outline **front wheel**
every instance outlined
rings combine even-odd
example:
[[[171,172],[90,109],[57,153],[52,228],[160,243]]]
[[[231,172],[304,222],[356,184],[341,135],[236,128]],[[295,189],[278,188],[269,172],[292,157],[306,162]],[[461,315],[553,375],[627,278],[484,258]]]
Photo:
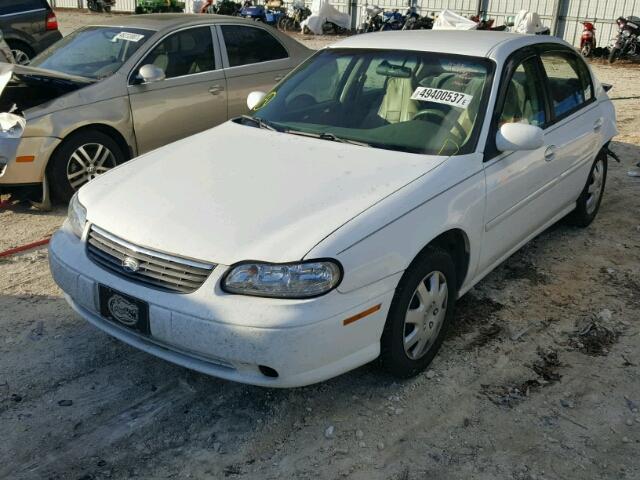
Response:
[[[590,43],[586,43],[582,46],[581,51],[582,56],[586,58],[591,56],[593,50],[592,48],[592,44]]]
[[[94,130],[89,130],[73,134],[64,141],[51,158],[48,169],[52,192],[57,201],[68,202],[76,191],[85,184],[100,175],[108,171],[126,160],[125,156],[117,142],[109,136],[102,132]]]
[[[577,200],[575,209],[567,218],[570,224],[584,228],[591,224],[598,212],[604,192],[607,174],[607,157],[605,152],[599,153],[592,166],[586,184]]]
[[[611,65],[613,63],[618,59],[619,59],[621,51],[620,47],[615,46],[613,47],[612,47],[610,52],[609,54],[608,61]]]
[[[440,347],[453,320],[454,307],[457,295],[457,283],[454,263],[448,252],[435,247],[428,247],[407,269],[399,283],[392,301],[381,340],[381,353],[380,360],[384,368],[396,377],[407,378],[417,375],[430,364]]]

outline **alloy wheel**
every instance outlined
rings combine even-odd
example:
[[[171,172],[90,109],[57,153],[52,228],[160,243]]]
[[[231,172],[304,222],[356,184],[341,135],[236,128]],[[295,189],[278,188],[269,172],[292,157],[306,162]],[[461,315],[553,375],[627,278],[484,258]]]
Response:
[[[11,51],[15,60],[16,64],[23,65],[28,65],[30,62],[30,58],[28,54],[23,51],[19,49],[12,49]]]
[[[446,316],[448,300],[448,288],[446,278],[442,272],[435,271],[428,274],[418,285],[409,304],[405,317],[403,335],[404,350],[407,357],[414,361],[423,357],[437,338]]]
[[[76,149],[69,159],[67,166],[67,179],[71,187],[76,190],[86,183],[117,165],[116,159],[112,151],[103,145],[96,143],[87,143]]]
[[[594,165],[593,169],[590,176],[590,181],[587,190],[588,195],[586,201],[586,212],[590,215],[594,212],[597,207],[599,201],[602,193],[604,176],[604,164],[602,159],[598,159]]]

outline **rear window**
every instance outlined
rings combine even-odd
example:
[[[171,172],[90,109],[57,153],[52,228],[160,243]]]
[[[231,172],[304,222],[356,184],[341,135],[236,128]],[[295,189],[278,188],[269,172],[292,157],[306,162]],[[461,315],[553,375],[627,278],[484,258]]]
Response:
[[[49,7],[46,0],[0,0],[0,15],[4,15],[25,12],[33,10],[44,9]]]

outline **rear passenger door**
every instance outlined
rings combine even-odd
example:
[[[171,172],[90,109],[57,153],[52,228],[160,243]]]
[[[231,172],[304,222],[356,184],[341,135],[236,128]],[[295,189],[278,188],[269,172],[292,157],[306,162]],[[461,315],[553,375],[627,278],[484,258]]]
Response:
[[[576,200],[586,183],[589,171],[601,144],[600,133],[604,120],[599,106],[596,101],[590,73],[584,61],[575,52],[555,46],[549,46],[541,51],[540,56],[552,117],[549,125],[545,132],[545,139],[548,146],[547,160],[549,168],[557,179],[554,196],[560,204],[566,205]]]
[[[246,100],[249,93],[253,91],[262,91],[267,92],[295,66],[285,46],[265,27],[234,24],[220,24],[217,28],[221,46],[222,58],[228,85],[228,105],[230,118],[247,112]]]
[[[135,133],[138,147],[138,153],[143,153],[217,125],[227,120],[227,105],[226,82],[220,60],[219,50],[211,26],[197,26],[180,30],[167,35],[152,46],[130,74],[128,88]],[[143,83],[138,75],[139,69],[146,64],[154,65],[165,71],[166,79],[152,83]]]

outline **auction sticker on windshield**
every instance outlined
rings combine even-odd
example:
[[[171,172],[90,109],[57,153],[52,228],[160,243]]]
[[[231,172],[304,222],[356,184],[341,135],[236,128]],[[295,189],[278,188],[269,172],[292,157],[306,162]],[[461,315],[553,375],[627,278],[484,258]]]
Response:
[[[458,92],[440,89],[425,87],[417,87],[411,97],[412,100],[425,101],[449,105],[465,109],[469,106],[474,96]]]
[[[132,42],[138,42],[146,36],[140,34],[129,32],[120,32],[120,33],[113,37],[112,41],[115,42],[119,40],[129,41]]]

